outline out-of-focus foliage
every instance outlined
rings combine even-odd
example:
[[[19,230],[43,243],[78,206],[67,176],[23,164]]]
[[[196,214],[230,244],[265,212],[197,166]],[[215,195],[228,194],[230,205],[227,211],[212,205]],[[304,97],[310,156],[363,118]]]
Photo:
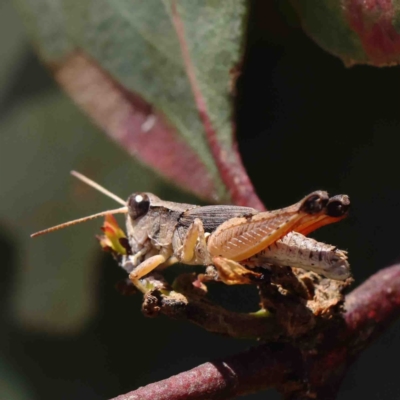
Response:
[[[69,176],[70,169],[79,169],[125,198],[134,190],[146,190],[164,194],[166,186],[151,173],[133,161],[131,157],[102,135],[98,131],[65,95],[60,92],[46,77],[42,76],[44,87],[39,93],[32,89],[32,95],[23,98],[11,97],[7,104],[2,103],[0,126],[2,144],[0,150],[1,187],[2,191],[0,211],[1,229],[10,229],[18,239],[18,276],[14,293],[14,318],[40,330],[77,331],[93,312],[95,307],[93,299],[97,282],[93,262],[98,250],[98,244],[94,238],[95,232],[100,233],[101,220],[33,240],[28,235],[42,228],[84,215],[114,207],[113,202]],[[3,3],[0,11],[1,48],[4,61],[0,68],[0,99],[13,90],[30,90],[14,86],[24,84],[13,80],[25,50],[28,45],[17,15],[8,3]]]
[[[102,136],[98,132],[65,96],[55,89],[11,106],[0,126],[2,138],[8,145],[0,147],[0,167],[3,172],[10,169],[10,173],[2,173],[2,190],[10,195],[2,197],[2,223],[17,230],[15,234],[23,240],[18,244],[20,262],[24,267],[20,271],[15,298],[17,305],[15,312],[18,317],[40,329],[75,330],[93,310],[93,289],[97,283],[96,272],[93,268],[93,250],[98,243],[93,239],[96,232],[100,233],[101,220],[35,239],[28,237],[33,231],[81,216],[114,207],[114,203],[80,183],[68,174],[71,169],[81,170],[125,197],[138,188],[142,190],[158,191],[155,177],[133,162],[131,158]]]
[[[40,56],[54,72],[56,78],[77,103],[109,134],[136,157],[179,185],[210,201],[230,202],[232,198],[224,184],[206,137],[207,133],[213,132],[214,151],[223,152],[223,160],[233,170],[238,163],[234,150],[233,94],[238,68],[242,60],[243,46],[246,31],[247,1],[237,0],[232,2],[208,1],[183,2],[172,0],[150,0],[146,1],[118,0],[111,2],[105,0],[72,2],[68,0],[17,0]]]

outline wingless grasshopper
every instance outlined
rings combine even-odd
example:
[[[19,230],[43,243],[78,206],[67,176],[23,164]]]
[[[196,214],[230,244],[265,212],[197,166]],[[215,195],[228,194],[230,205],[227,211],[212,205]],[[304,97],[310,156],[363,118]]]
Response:
[[[271,265],[296,267],[312,271],[331,279],[344,280],[351,275],[346,253],[333,246],[318,242],[304,236],[321,226],[341,220],[347,215],[350,203],[347,195],[340,195],[329,198],[328,194],[323,191],[313,192],[295,204],[278,210],[261,212],[252,208],[230,205],[203,206],[165,201],[150,193],[134,193],[125,201],[86,177],[74,171],[71,174],[122,204],[122,208],[106,211],[87,217],[72,221],[35,233],[33,237],[95,218],[118,213],[126,214],[126,230],[131,254],[125,255],[122,264],[134,284],[158,267],[162,268],[177,263],[192,265],[214,266],[220,274],[221,280],[230,285],[238,281],[232,277],[247,273],[251,267],[267,267]]]

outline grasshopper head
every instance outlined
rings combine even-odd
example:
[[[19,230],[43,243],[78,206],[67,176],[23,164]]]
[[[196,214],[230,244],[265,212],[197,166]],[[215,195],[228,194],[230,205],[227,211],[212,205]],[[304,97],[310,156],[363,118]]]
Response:
[[[127,200],[127,209],[126,228],[130,245],[133,253],[139,252],[151,236],[152,237],[157,230],[159,230],[159,214],[156,209],[152,208],[157,204],[158,197],[150,193],[138,192],[138,193],[131,194]]]

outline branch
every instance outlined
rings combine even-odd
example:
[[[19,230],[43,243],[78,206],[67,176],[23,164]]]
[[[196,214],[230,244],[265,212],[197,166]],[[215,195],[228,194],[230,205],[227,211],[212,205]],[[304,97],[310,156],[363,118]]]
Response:
[[[346,299],[346,310],[345,319],[347,327],[347,332],[352,342],[353,351],[355,356],[361,350],[365,348],[375,339],[394,321],[400,316],[400,264],[396,264],[378,272],[348,295]]]
[[[346,310],[342,320],[320,333],[319,343],[304,343],[295,347],[291,344],[265,344],[227,359],[203,364],[193,369],[118,397],[117,400],[152,399],[168,400],[227,399],[273,387],[283,392],[288,399],[300,399],[315,396],[326,399],[334,399],[341,380],[349,364],[400,315],[400,263],[375,274],[346,297]],[[299,382],[309,382],[303,386]]]
[[[161,313],[173,319],[186,320],[201,326],[208,331],[237,338],[251,338],[260,337],[268,341],[275,341],[284,334],[283,328],[275,316],[265,310],[255,313],[240,313],[227,310],[215,304],[206,298],[206,292],[192,285],[195,279],[195,274],[182,274],[174,282],[174,290],[168,285],[160,274],[154,273],[142,279],[144,298],[142,310],[146,316],[154,317]]]
[[[280,384],[288,380],[288,374],[296,362],[300,362],[300,357],[297,361],[293,356],[296,350],[287,346],[281,349],[271,349],[268,345],[263,345],[222,361],[208,362],[190,370],[167,379],[146,386],[125,395],[118,396],[115,400],[142,400],[149,399],[166,400],[229,399],[233,397],[250,393]]]

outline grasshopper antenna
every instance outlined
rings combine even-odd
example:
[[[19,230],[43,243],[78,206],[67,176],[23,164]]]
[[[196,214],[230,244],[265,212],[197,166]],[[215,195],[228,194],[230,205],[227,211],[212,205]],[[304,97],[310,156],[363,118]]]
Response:
[[[129,211],[127,206],[121,208],[110,210],[105,211],[88,216],[67,222],[48,228],[35,233],[30,235],[32,238],[35,237],[48,233],[68,227],[74,225],[91,220],[96,218],[114,214],[125,214]]]
[[[72,175],[80,180],[90,186],[121,204],[125,206],[124,207],[112,210],[109,210],[67,222],[42,230],[31,235],[32,238],[61,229],[90,220],[103,216],[121,213],[127,214],[128,210],[125,201],[102,186],[84,175],[76,171],[71,171]]]
[[[123,205],[126,205],[126,201],[125,201],[102,186],[84,175],[78,172],[73,170],[71,173],[72,175],[88,185],[92,187],[102,193],[111,198],[117,202]]]

